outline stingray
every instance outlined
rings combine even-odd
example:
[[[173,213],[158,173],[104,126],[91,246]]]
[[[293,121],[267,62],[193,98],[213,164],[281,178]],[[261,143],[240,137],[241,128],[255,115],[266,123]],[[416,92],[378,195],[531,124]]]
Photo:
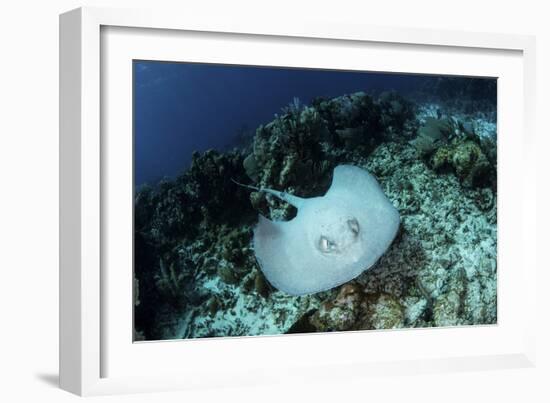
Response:
[[[255,255],[261,269],[270,284],[279,290],[295,296],[316,293],[330,289],[350,281],[375,264],[390,246],[398,230],[400,223],[399,213],[383,192],[375,178],[364,169],[350,165],[340,165],[334,169],[332,185],[323,197],[304,198],[271,189],[242,185],[252,189],[270,194],[296,207],[297,215],[289,221],[272,221],[261,215],[254,231],[253,243]]]

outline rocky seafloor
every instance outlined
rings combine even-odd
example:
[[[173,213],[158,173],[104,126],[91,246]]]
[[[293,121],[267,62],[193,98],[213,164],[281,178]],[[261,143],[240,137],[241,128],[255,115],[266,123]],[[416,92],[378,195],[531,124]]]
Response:
[[[318,98],[306,106],[295,99],[270,122],[257,128],[254,137],[240,148],[222,152],[212,150],[194,154],[191,167],[177,178],[163,181],[155,187],[142,186],[135,195],[135,340],[149,340],[228,336],[246,336],[289,333],[490,324],[497,321],[496,105],[488,103],[473,109],[469,103],[428,102],[404,98],[393,91],[376,95],[359,92],[330,99]],[[334,167],[340,164],[352,164],[366,169],[376,177],[385,193],[400,213],[401,225],[397,236],[389,249],[375,265],[355,279],[331,290],[307,296],[293,297],[273,288],[261,272],[255,258],[252,242],[253,229],[260,213],[270,219],[289,220],[296,214],[293,207],[271,196],[238,186],[232,181],[281,190],[304,197],[321,196],[329,188]]]

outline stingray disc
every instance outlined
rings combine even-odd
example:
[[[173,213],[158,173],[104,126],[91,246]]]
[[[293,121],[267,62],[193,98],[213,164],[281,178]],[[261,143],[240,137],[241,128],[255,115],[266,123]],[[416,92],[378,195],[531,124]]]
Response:
[[[272,221],[260,215],[258,224],[254,231],[254,250],[261,269],[270,283],[278,289],[292,295],[302,295],[324,291],[340,285],[353,279],[373,265],[385,252],[393,241],[399,227],[400,220],[398,212],[385,195],[374,177],[365,170],[352,165],[340,165],[335,168],[331,187],[323,197],[300,199],[296,217],[289,221]]]

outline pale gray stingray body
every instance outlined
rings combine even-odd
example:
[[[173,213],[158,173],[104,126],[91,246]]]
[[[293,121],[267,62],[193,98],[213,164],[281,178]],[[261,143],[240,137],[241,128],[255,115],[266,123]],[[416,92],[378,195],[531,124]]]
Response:
[[[330,289],[353,279],[370,267],[383,255],[393,241],[399,227],[400,220],[398,212],[385,195],[374,177],[365,170],[352,165],[340,165],[335,168],[331,187],[323,197],[303,198],[268,189],[257,189],[277,196],[298,208],[296,217],[289,221],[272,221],[260,215],[259,222],[254,231],[254,251],[262,271],[270,283],[278,289],[292,295],[301,295],[319,292]]]

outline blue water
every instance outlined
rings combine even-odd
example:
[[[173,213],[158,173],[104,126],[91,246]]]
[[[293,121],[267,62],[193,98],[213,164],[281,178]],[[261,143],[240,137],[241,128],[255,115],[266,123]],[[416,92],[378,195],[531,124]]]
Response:
[[[137,186],[145,183],[154,184],[164,177],[173,177],[188,168],[193,150],[202,151],[211,148],[223,150],[234,143],[237,135],[245,130],[252,131],[259,125],[271,121],[275,115],[296,96],[306,105],[316,96],[332,97],[359,91],[378,91],[394,89],[402,93],[415,89],[424,77],[411,75],[256,67],[141,61],[134,61],[134,125],[135,147],[135,182]]]

